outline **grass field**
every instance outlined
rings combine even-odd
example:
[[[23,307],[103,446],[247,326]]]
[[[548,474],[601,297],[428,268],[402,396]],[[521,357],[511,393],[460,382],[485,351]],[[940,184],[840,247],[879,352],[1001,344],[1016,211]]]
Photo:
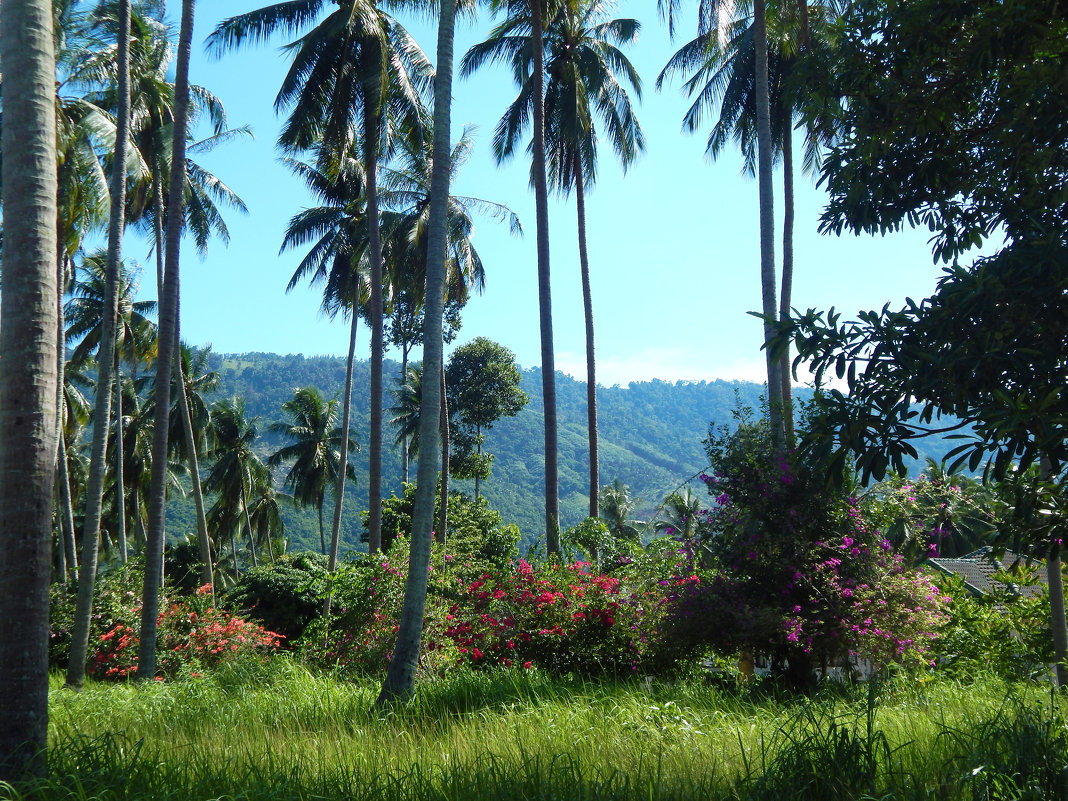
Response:
[[[528,672],[481,674],[468,672],[424,685],[414,702],[384,712],[372,710],[377,683],[350,684],[314,675],[284,658],[265,665],[249,661],[232,664],[204,677],[149,685],[89,685],[77,695],[53,681],[50,726],[50,779],[37,784],[0,788],[1,799],[379,799],[401,801],[519,799],[582,801],[586,799],[925,799],[1068,798],[1068,735],[1062,702],[1041,685],[1009,685],[984,677],[967,683],[899,678],[880,686],[831,689],[812,698],[788,697],[763,687],[741,689],[696,683],[591,683]]]

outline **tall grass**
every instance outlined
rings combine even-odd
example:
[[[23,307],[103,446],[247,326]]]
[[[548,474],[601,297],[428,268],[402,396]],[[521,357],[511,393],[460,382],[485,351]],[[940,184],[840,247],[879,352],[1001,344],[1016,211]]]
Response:
[[[1036,686],[1008,686],[989,678],[966,684],[899,680],[879,688],[830,691],[807,700],[757,690],[722,688],[696,683],[600,683],[553,679],[537,672],[469,673],[426,684],[413,702],[382,711],[371,710],[378,685],[346,683],[313,674],[287,659],[273,659],[268,666],[252,661],[230,664],[204,677],[153,685],[88,685],[80,694],[63,690],[58,679],[52,685],[49,780],[0,790],[0,799],[101,799],[369,799],[393,801],[510,799],[646,801],[650,799],[922,799],[1068,798],[1068,735],[1061,703]]]

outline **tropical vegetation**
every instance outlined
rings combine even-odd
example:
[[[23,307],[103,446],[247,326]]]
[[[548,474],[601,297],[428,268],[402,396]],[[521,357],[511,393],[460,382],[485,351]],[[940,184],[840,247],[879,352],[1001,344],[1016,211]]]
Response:
[[[1068,327],[1067,15],[1059,0],[858,0],[852,4],[661,2],[670,33],[695,9],[697,35],[666,64],[693,99],[683,125],[695,132],[711,114],[710,155],[735,139],[757,181],[765,387],[683,384],[598,388],[585,205],[605,140],[626,170],[646,147],[636,114],[642,83],[629,55],[640,26],[599,0],[493,1],[500,22],[461,59],[461,75],[501,63],[519,90],[491,138],[498,163],[530,140],[541,369],[523,372],[508,347],[479,336],[444,356],[475,294],[501,269],[475,247],[477,214],[522,228],[509,206],[453,191],[474,132],[450,140],[456,2],[437,3],[438,41],[433,65],[403,21],[426,4],[289,0],[218,21],[207,43],[216,55],[285,35],[279,150],[317,204],[294,212],[279,247],[305,251],[288,288],[307,280],[322,290],[322,311],[349,322],[346,360],[214,354],[181,340],[182,242],[228,241],[226,213],[246,210],[240,198],[193,157],[249,133],[229,126],[221,100],[190,75],[196,0],[4,0],[0,364],[0,799],[276,797],[325,798],[1068,798],[1068,638],[1063,585]],[[933,256],[948,265],[932,296],[846,318],[834,309],[792,310],[794,138],[798,126],[827,198],[821,230],[879,234],[920,223],[930,229]],[[548,191],[576,195],[587,384],[556,375]],[[140,299],[125,229],[142,228],[154,254],[157,304]],[[781,271],[775,255],[772,166],[779,155],[785,172]],[[961,563],[1009,554],[982,591]],[[794,392],[789,374],[806,368],[816,379],[813,392]],[[358,320],[369,325],[369,362],[356,359]]]

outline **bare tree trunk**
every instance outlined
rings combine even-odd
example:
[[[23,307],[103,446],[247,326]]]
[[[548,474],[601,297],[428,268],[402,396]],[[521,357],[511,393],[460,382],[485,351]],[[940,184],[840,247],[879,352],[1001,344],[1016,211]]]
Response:
[[[242,504],[249,539],[251,559],[253,568],[258,567],[258,563],[254,533],[248,508],[247,495],[246,488],[242,480],[241,490]]]
[[[441,454],[441,470],[439,518],[436,533],[436,540],[444,547],[447,543],[448,529],[449,488],[451,464],[451,440],[450,417],[447,395],[447,388],[443,363],[440,373],[439,391],[440,395],[440,437],[442,445]]]
[[[424,381],[420,407],[420,451],[417,470],[417,486],[413,514],[409,567],[396,644],[376,706],[381,706],[394,699],[410,696],[414,691],[425,610],[438,466],[438,452],[434,445],[438,436],[441,393],[436,381]],[[442,317],[444,310],[447,208],[451,162],[451,117],[455,0],[440,0],[437,52],[438,68],[434,85],[434,131],[424,325],[423,376],[433,376],[443,369]]]
[[[4,233],[3,291],[0,295],[0,553],[0,677],[0,781],[10,782],[46,772],[48,668],[48,585],[51,567],[51,504],[56,442],[56,257],[57,184],[56,171],[55,74],[51,3],[46,0],[4,0],[0,24],[0,62],[18,67],[5,70],[3,91],[2,176],[2,226]]]
[[[588,435],[590,452],[589,475],[589,517],[598,517],[599,464],[596,367],[592,295],[588,258],[584,188],[580,157],[576,151],[573,170],[575,182],[581,281],[582,285],[586,338]]]
[[[1047,563],[1048,586],[1051,609],[1051,629],[1054,648],[1055,671],[1057,686],[1062,689],[1068,686],[1068,666],[1064,663],[1068,652],[1068,625],[1066,625],[1065,602],[1063,583],[1061,553],[1061,544],[1059,539],[1051,543]],[[1048,457],[1042,457],[1041,464],[1044,481],[1054,481],[1060,473],[1060,466],[1055,466]]]
[[[57,359],[56,470],[54,480],[54,496],[58,496],[59,507],[58,512],[62,542],[59,552],[62,584],[66,587],[69,577],[77,578],[77,559],[68,471],[66,462],[65,435],[66,408],[65,403],[65,315],[64,308],[67,260],[60,244],[56,271],[57,291],[57,345],[56,349]],[[63,242],[57,224],[57,243]]]
[[[358,319],[358,306],[355,297],[351,311],[349,344],[347,356],[342,408],[342,441],[339,457],[339,473],[335,485],[335,499],[331,530],[331,536],[327,570],[332,574],[336,571],[340,539],[340,530],[348,464],[348,443],[351,424],[351,406],[353,375]],[[324,616],[329,619],[332,598],[328,594],[324,606]]]
[[[141,625],[141,640],[138,661],[138,679],[152,679],[156,668],[156,641],[159,594],[162,584],[162,560],[164,539],[169,415],[170,408],[169,387],[177,336],[180,287],[179,265],[181,233],[184,221],[183,195],[186,165],[186,140],[189,94],[189,62],[196,0],[183,0],[176,69],[171,171],[167,208],[166,257],[163,293],[160,300],[158,347],[151,482]]]
[[[364,140],[366,171],[365,184],[367,201],[366,208],[369,231],[370,263],[370,290],[369,307],[371,327],[370,402],[369,462],[368,487],[368,551],[373,554],[381,550],[381,499],[383,375],[384,344],[383,339],[383,267],[379,223],[377,188],[377,176],[379,136],[379,108],[365,101],[365,136]]]
[[[65,559],[70,576],[77,582],[79,573],[77,558],[73,509],[67,460],[67,454],[63,432],[59,433],[59,458],[57,462],[57,475],[56,482],[59,486],[61,507],[60,511],[62,528],[64,539]]]
[[[779,359],[773,356],[767,345],[774,335],[777,316],[777,301],[774,241],[774,219],[772,137],[770,118],[767,29],[765,0],[756,0],[754,4],[754,33],[756,53],[756,103],[758,138],[758,179],[760,234],[760,271],[762,291],[762,312],[764,316],[764,337],[767,374],[769,420],[773,441],[779,449],[784,445],[785,433],[783,422],[782,382]]]
[[[409,455],[408,451],[409,443],[409,439],[406,435],[402,437],[402,484],[407,484],[409,481]],[[407,373],[409,350],[407,341],[402,346],[402,362],[400,376],[400,385],[403,389],[407,379]]]
[[[97,358],[98,372],[93,427],[93,438],[83,531],[83,550],[66,685],[80,689],[84,681],[90,623],[98,560],[101,512],[106,462],[107,434],[111,416],[111,397],[116,349],[116,329],[118,322],[118,301],[125,202],[125,166],[129,135],[130,112],[129,62],[130,0],[119,0],[120,21],[118,39],[118,92],[119,98],[111,190],[111,206],[102,329]]]
[[[544,57],[542,5],[541,0],[530,0],[533,61],[533,171],[536,212],[539,311],[544,422],[545,479],[545,519],[547,550],[550,555],[559,555],[559,500],[558,431],[551,295],[547,184],[545,161],[544,112]]]
[[[118,545],[121,564],[126,564],[128,560],[128,547],[126,529],[126,515],[124,473],[123,410],[122,400],[121,369],[118,358],[118,353],[116,349],[114,390],[115,388],[115,416],[116,434],[115,463],[116,519]]]
[[[175,349],[174,369],[177,380],[179,407],[188,450],[188,460],[197,519],[198,547],[201,564],[200,579],[202,584],[214,585],[214,578],[211,560],[211,549],[206,520],[206,514],[200,474],[196,437],[192,421],[186,386],[186,378],[182,366],[181,347]]]
[[[793,240],[795,216],[793,151],[792,142],[792,112],[787,111],[788,121],[784,131],[783,146],[784,198],[783,248],[782,283],[780,293],[779,318],[781,319],[791,314],[794,261]],[[785,439],[787,445],[792,447],[795,438],[792,398],[792,371],[790,345],[788,341],[780,356],[781,393]],[[806,0],[800,0],[801,4],[805,6]]]

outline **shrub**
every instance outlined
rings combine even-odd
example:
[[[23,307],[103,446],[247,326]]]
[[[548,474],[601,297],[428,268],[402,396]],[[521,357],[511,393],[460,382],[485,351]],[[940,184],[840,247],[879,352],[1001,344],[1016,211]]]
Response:
[[[280,644],[280,635],[266,630],[261,626],[210,606],[210,585],[204,585],[195,597],[175,602],[163,601],[157,624],[157,678],[171,677],[214,667],[227,660],[251,654],[270,655]],[[127,621],[115,625],[95,640],[96,648],[89,659],[88,674],[99,679],[123,679],[136,672],[138,647],[140,642],[135,621],[139,621],[140,605],[130,607]]]
[[[267,628],[280,634],[289,642],[295,642],[321,611],[321,583],[326,574],[326,557],[315,553],[306,552],[293,555],[283,555],[274,565],[264,565],[247,571],[235,585],[224,595],[223,604],[226,608],[239,611],[263,624]]]

